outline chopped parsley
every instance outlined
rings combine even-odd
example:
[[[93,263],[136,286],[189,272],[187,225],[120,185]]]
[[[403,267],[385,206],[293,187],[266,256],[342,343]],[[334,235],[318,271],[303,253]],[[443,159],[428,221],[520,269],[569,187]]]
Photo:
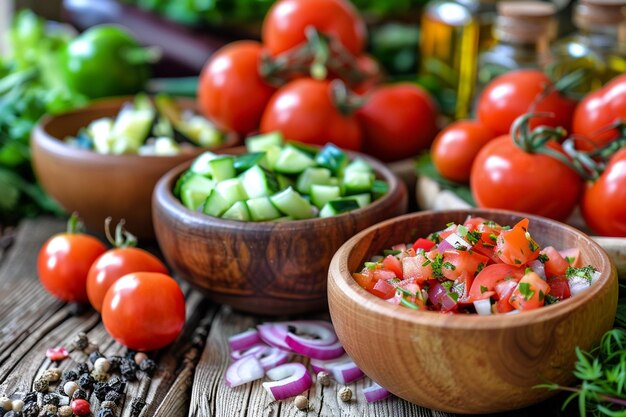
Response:
[[[543,291],[541,289],[539,292],[539,302],[543,302],[545,298],[545,295]]]
[[[476,274],[480,273],[483,269],[484,269],[485,265],[482,261],[481,263],[479,263],[476,270]]]
[[[535,292],[531,290],[530,284],[525,282],[521,282],[518,286],[519,291],[522,296],[524,296],[524,300],[527,301],[531,299],[535,293]]]
[[[572,265],[574,263],[575,259],[575,257],[566,256],[565,259],[568,264]]]
[[[450,294],[449,292],[449,296],[454,300],[452,301],[457,302],[459,297],[459,294],[455,292],[451,292]]]
[[[441,283],[441,285],[448,291],[450,291],[454,283],[452,282],[454,281],[447,280]]]
[[[497,242],[497,235],[493,233],[492,232],[489,236],[489,239],[495,242],[496,240]]]
[[[453,271],[456,270],[456,266],[449,262],[445,262],[442,267]]]
[[[448,228],[455,225],[455,222],[450,222],[446,224],[447,229]]]
[[[537,259],[543,264],[544,264],[550,260],[549,257],[545,254],[544,253],[540,253]]]
[[[526,267],[524,273],[524,274],[528,274],[530,272],[534,272],[532,268],[528,267]]]
[[[376,262],[365,262],[364,265],[367,268],[371,270],[373,270],[377,269],[378,263]]]
[[[431,263],[433,272],[433,277],[436,278],[443,278],[442,270],[443,264],[443,255],[441,254],[437,254],[435,258]]]
[[[593,276],[596,270],[593,266],[589,265],[580,268],[576,268],[569,266],[566,272],[566,276],[569,280],[575,277],[585,278],[590,284],[592,282]]]
[[[394,256],[399,254],[403,251],[397,250],[395,250],[385,249],[383,252],[385,256],[390,255],[394,255]]]
[[[428,240],[430,240],[436,244],[438,244],[441,242],[441,238],[439,234],[440,233],[434,232],[427,237]]]
[[[532,252],[534,252],[539,249],[539,247],[537,243],[531,238],[529,241],[529,247]]]
[[[466,237],[469,231],[467,227],[462,225],[459,225],[457,228],[456,232],[459,236],[464,237]]]
[[[510,230],[511,228],[511,226],[510,226],[506,225],[508,226],[503,226],[501,230],[506,231]]]
[[[545,305],[549,305],[558,303],[560,300],[557,298],[549,294],[547,294],[546,296],[545,294],[544,303]]]
[[[488,288],[482,285],[480,285],[480,290],[481,294],[483,294],[488,291]]]
[[[426,259],[422,264],[421,266],[424,267],[429,266],[427,265],[431,264],[431,261],[428,259]]]
[[[514,259],[514,263],[518,265],[522,263],[519,259],[515,258],[517,259]]]
[[[488,221],[484,221],[483,224],[489,227],[493,227],[491,228],[497,227],[497,223],[495,221],[491,220],[486,220]]]
[[[477,231],[470,231],[472,232],[468,232],[467,238],[468,242],[472,245],[475,245],[482,237],[482,233],[481,233]]]

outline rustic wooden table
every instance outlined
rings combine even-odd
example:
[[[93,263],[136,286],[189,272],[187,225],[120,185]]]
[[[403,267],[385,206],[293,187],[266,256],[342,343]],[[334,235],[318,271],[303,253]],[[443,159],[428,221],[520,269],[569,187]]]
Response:
[[[158,364],[158,370],[151,379],[139,372],[139,381],[128,384],[124,403],[115,415],[131,417],[131,398],[142,398],[146,404],[139,416],[175,417],[180,416],[295,416],[314,415],[319,417],[420,416],[452,417],[450,414],[423,408],[394,397],[370,405],[364,400],[362,389],[372,383],[366,379],[350,385],[356,398],[346,404],[336,397],[341,385],[334,383],[325,388],[316,385],[307,393],[311,406],[308,412],[298,411],[291,400],[272,402],[259,382],[231,389],[224,384],[224,374],[228,364],[227,337],[271,318],[237,314],[229,308],[214,304],[204,299],[198,292],[183,286],[187,299],[187,323],[184,333],[174,345],[157,353],[154,357]],[[0,238],[0,395],[17,398],[31,390],[34,380],[54,364],[45,357],[46,348],[60,346],[69,346],[75,335],[82,331],[98,344],[104,355],[124,355],[125,348],[113,341],[106,332],[97,313],[92,310],[79,313],[70,305],[59,302],[45,292],[38,282],[36,271],[36,259],[39,248],[48,237],[64,229],[64,220],[44,218],[22,222],[10,238]],[[496,415],[500,417],[563,416],[576,416],[574,411],[560,412],[563,395],[528,409]],[[82,352],[72,352],[70,358],[60,363],[61,369],[71,369],[79,362],[86,359]],[[98,399],[92,398],[92,410],[97,410]]]

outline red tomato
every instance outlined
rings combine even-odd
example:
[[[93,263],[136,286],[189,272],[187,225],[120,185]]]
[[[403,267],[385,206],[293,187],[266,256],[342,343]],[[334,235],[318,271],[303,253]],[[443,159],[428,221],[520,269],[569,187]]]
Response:
[[[486,143],[495,138],[495,135],[479,121],[471,120],[460,120],[449,125],[436,136],[431,148],[431,154],[433,163],[437,170],[443,177],[452,181],[461,182],[469,182],[472,164],[476,156],[480,150]]]
[[[543,248],[541,252],[547,256],[549,260],[544,263],[544,270],[547,278],[563,275],[565,275],[567,269],[570,265],[553,246],[548,246]]]
[[[533,272],[529,272],[523,276],[509,299],[509,303],[516,309],[524,311],[538,308],[544,305],[545,297],[550,291],[550,286],[535,273]]]
[[[511,265],[524,265],[536,259],[540,253],[540,248],[528,232],[529,219],[523,219],[516,224],[511,230],[503,230],[498,237],[496,243],[496,252],[499,258],[505,263]]]
[[[100,312],[102,307],[102,302],[107,291],[113,283],[123,276],[133,272],[156,272],[166,274],[168,273],[167,267],[156,257],[145,250],[133,247],[126,247],[111,249],[102,255],[94,262],[89,270],[87,281],[87,292],[90,303],[96,310]]]
[[[504,135],[486,144],[478,154],[473,164],[470,183],[473,196],[478,206],[482,208],[499,208],[536,214],[560,220],[567,218],[577,204],[583,185],[582,181],[575,171],[556,159],[546,155],[526,153],[514,144],[509,135]]]
[[[356,85],[352,86],[353,91],[358,94],[363,94],[367,93],[381,83],[383,79],[383,75],[382,70],[378,62],[371,56],[366,54],[363,54],[356,58],[356,65],[358,70],[360,71],[364,78],[361,82]],[[348,82],[351,80],[343,80]]]
[[[115,340],[131,349],[143,351],[149,351],[159,349],[173,342],[181,332],[185,322],[185,302],[183,294],[175,280],[165,274],[149,272],[139,272],[125,275],[114,283],[106,294],[102,306],[102,318],[105,328]]]
[[[414,256],[402,258],[402,263],[403,277],[406,279],[413,279],[416,283],[420,283],[432,278],[433,273],[432,262],[425,252],[420,251]]]
[[[413,243],[412,248],[415,250],[422,249],[425,251],[429,251],[435,246],[435,242],[431,240],[423,238],[419,238]]]
[[[466,305],[471,304],[473,300],[470,299],[469,293],[474,279],[473,276],[473,272],[463,271],[454,282],[451,291],[457,293],[458,295],[457,303],[460,305]]]
[[[613,139],[617,137],[619,133],[616,129],[606,129],[617,121],[626,121],[626,73],[613,79],[602,88],[589,94],[579,103],[574,112],[572,132],[575,134],[589,139],[591,143],[583,141],[577,141],[577,147],[582,149],[589,150],[596,146],[602,146],[608,143]]]
[[[390,284],[386,281],[381,279],[382,280],[378,280],[370,292],[380,298],[384,299],[388,299],[394,296],[396,291],[395,287]]]
[[[564,249],[559,251],[560,255],[567,261],[569,265],[575,268],[579,268],[583,266],[579,248],[570,248]]]
[[[494,264],[486,267],[478,273],[471,286],[469,296],[472,301],[477,300],[491,296],[496,287],[496,284],[501,281],[510,280],[519,281],[524,274],[524,270],[523,268],[505,264]]]
[[[96,238],[85,234],[68,232],[55,235],[46,242],[39,251],[37,264],[39,279],[46,290],[59,299],[70,302],[84,302],[88,300],[86,288],[86,282],[89,270],[92,264],[100,255],[106,251],[106,246]]]
[[[209,58],[200,75],[198,87],[198,104],[201,111],[205,116],[217,124],[220,128],[246,135],[258,129],[262,114],[275,89],[264,82],[259,74],[258,69],[262,48],[260,43],[252,41],[239,41],[227,45],[219,50]]]
[[[542,98],[542,95],[552,82],[542,71],[532,69],[523,69],[508,72],[496,78],[490,82],[480,95],[477,106],[478,119],[488,128],[497,135],[509,133],[511,126],[517,117],[529,112],[545,112],[554,114],[554,117],[536,118],[531,121],[531,128],[541,125],[556,127],[560,126],[569,131],[576,103],[572,100],[566,98],[555,91]]]
[[[473,276],[481,263],[484,266],[487,262],[487,257],[484,256],[475,252],[454,250],[445,250],[443,257],[442,275],[449,280],[457,280],[461,275],[466,274]]]
[[[622,148],[612,156],[605,170],[597,180],[586,188],[581,201],[581,211],[586,222],[596,233],[606,236],[626,237],[626,148]]]
[[[570,298],[571,294],[569,284],[569,280],[564,276],[557,276],[555,277],[548,278],[547,282],[550,287],[550,295],[560,300]]]
[[[361,146],[361,132],[355,117],[348,115],[342,115],[332,102],[330,82],[315,80],[308,78],[303,78],[292,81],[279,89],[269,102],[263,114],[261,122],[261,132],[281,131],[287,139],[311,144],[322,145],[331,142],[344,149],[359,150]]]
[[[382,86],[372,91],[364,106],[357,111],[357,116],[363,131],[363,151],[383,161],[392,161],[415,156],[419,151],[429,147],[437,132],[437,120],[438,114],[436,105],[429,94],[416,85],[405,83]]]
[[[392,255],[387,255],[383,260],[383,267],[388,270],[393,272],[398,278],[402,279],[403,277],[402,265],[399,259]]]
[[[364,22],[350,2],[346,0],[280,0],[273,5],[263,21],[262,34],[263,44],[273,56],[297,46],[306,41],[305,29],[310,26],[315,27],[318,31],[339,41],[352,55],[358,55],[363,51],[367,34]]]
[[[363,271],[360,273],[354,273],[353,276],[354,278],[361,287],[369,291],[373,288],[376,283],[376,281],[373,276],[373,274],[363,273]]]

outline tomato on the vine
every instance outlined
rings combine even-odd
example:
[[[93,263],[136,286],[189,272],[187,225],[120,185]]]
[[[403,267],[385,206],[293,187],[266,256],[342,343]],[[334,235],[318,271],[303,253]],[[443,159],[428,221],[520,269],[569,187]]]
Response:
[[[330,141],[341,148],[352,150],[359,150],[361,146],[361,131],[355,117],[349,114],[342,114],[338,108],[333,102],[330,82],[323,80],[315,80],[308,78],[301,78],[288,83],[277,91],[268,104],[263,114],[260,128],[261,132],[267,132],[280,131],[288,139],[310,144],[323,145]]]
[[[159,349],[173,342],[181,332],[185,322],[185,302],[183,294],[175,280],[165,274],[149,272],[138,272],[126,275],[117,280],[107,292],[102,305],[102,318],[105,328],[115,340],[131,349],[143,351],[147,351]]]
[[[313,27],[323,34],[330,36],[339,41],[352,55],[358,55],[363,51],[367,34],[365,24],[352,4],[347,0],[280,0],[273,5],[264,19],[262,30],[262,40],[270,54],[275,55],[288,50],[306,41],[305,31],[307,27]]]
[[[606,168],[599,178],[592,184],[588,185],[584,192],[581,203],[581,211],[586,222],[596,233],[607,236],[626,237],[626,148],[622,148],[611,157]]]
[[[510,135],[504,135],[487,143],[479,152],[472,166],[470,185],[473,197],[480,208],[499,208],[536,214],[560,220],[567,218],[577,204],[583,183],[577,173],[562,162],[550,156],[538,153],[527,153],[514,143]],[[555,144],[554,149],[558,150],[559,146]]]
[[[106,251],[106,246],[96,238],[86,234],[76,232],[78,218],[73,214],[68,223],[68,231],[54,236],[47,240],[39,251],[37,264],[39,279],[46,290],[59,299],[70,302],[87,302],[86,282],[89,269],[95,260]]]
[[[478,119],[496,135],[507,134],[516,118],[528,112],[539,113],[551,113],[554,117],[542,117],[534,118],[531,122],[531,127],[542,125],[557,127],[562,127],[569,131],[576,103],[572,100],[565,97],[557,91],[546,92],[551,88],[552,82],[542,71],[531,69],[523,69],[508,72],[496,78],[490,82],[480,95],[477,106]]]
[[[429,94],[416,85],[405,83],[381,86],[373,90],[366,100],[365,104],[356,113],[363,132],[363,150],[373,156],[384,161],[393,161],[413,156],[430,145],[437,132],[437,118],[438,114],[436,104]]]
[[[212,55],[205,65],[200,75],[198,87],[198,104],[202,113],[221,128],[244,135],[257,130],[264,109],[275,90],[263,80],[259,73],[259,67],[262,50],[262,45],[254,41],[239,41],[227,45]]]
[[[495,138],[494,134],[479,121],[473,120],[460,120],[449,125],[436,136],[431,148],[431,154],[433,163],[437,170],[443,177],[452,181],[461,182],[469,182],[472,164],[476,156],[480,150],[486,143]]]

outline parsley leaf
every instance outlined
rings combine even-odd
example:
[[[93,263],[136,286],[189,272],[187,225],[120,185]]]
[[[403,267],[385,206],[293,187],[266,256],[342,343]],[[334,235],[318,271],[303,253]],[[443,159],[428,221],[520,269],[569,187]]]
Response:
[[[529,283],[525,282],[520,282],[522,283],[519,283],[518,287],[520,294],[524,296],[524,300],[527,301],[531,299],[535,293],[531,288]]]

